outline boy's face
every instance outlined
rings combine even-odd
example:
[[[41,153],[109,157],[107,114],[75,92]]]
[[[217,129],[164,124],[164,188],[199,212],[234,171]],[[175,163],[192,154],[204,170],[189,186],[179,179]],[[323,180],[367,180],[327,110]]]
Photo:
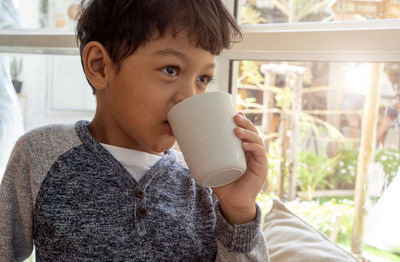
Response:
[[[155,38],[140,47],[131,55],[122,62],[119,73],[114,72],[106,77],[108,85],[103,89],[96,90],[98,105],[95,118],[89,126],[92,135],[100,142],[127,148],[153,153],[162,152],[172,147],[175,141],[167,121],[167,114],[173,106],[184,99],[194,95],[204,93],[214,74],[215,56],[203,49],[195,46],[187,37],[185,33],[179,33],[174,37],[170,34]]]

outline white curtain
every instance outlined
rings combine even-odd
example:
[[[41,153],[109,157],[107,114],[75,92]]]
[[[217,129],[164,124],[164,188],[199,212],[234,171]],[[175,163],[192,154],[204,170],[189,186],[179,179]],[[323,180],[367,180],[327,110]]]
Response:
[[[23,122],[19,103],[11,80],[9,59],[7,54],[0,54],[0,180],[1,180],[4,170],[13,147],[16,141],[24,132]],[[0,29],[16,29],[19,25],[18,10],[15,8],[14,1],[10,0],[0,0]]]

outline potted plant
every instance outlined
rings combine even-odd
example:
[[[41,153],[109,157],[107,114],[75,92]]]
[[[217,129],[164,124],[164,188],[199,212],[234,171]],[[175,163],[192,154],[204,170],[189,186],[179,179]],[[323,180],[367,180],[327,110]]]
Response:
[[[40,9],[39,20],[40,28],[46,28],[48,25],[49,15],[48,17],[49,9],[49,0],[41,0],[40,3]]]
[[[10,67],[10,71],[13,85],[15,89],[16,93],[20,93],[22,88],[23,82],[19,80],[19,76],[22,71],[23,66],[22,59],[22,58],[13,57],[11,61]]]

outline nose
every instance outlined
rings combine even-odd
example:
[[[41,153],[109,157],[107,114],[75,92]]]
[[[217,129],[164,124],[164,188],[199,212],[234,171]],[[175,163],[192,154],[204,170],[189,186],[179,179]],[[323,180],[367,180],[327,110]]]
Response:
[[[176,104],[184,100],[185,99],[195,95],[198,93],[195,81],[191,80],[193,81],[188,81],[182,82],[178,87],[176,93],[175,91],[174,100],[174,104]]]

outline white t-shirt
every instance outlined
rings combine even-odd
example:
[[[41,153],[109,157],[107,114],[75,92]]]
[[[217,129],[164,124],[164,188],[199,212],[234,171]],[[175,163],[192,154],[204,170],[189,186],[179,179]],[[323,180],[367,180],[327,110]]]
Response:
[[[157,155],[144,152],[115,146],[106,144],[100,144],[105,148],[123,165],[125,169],[129,171],[129,172],[134,178],[138,183],[144,175],[157,161],[161,159],[163,154]]]

